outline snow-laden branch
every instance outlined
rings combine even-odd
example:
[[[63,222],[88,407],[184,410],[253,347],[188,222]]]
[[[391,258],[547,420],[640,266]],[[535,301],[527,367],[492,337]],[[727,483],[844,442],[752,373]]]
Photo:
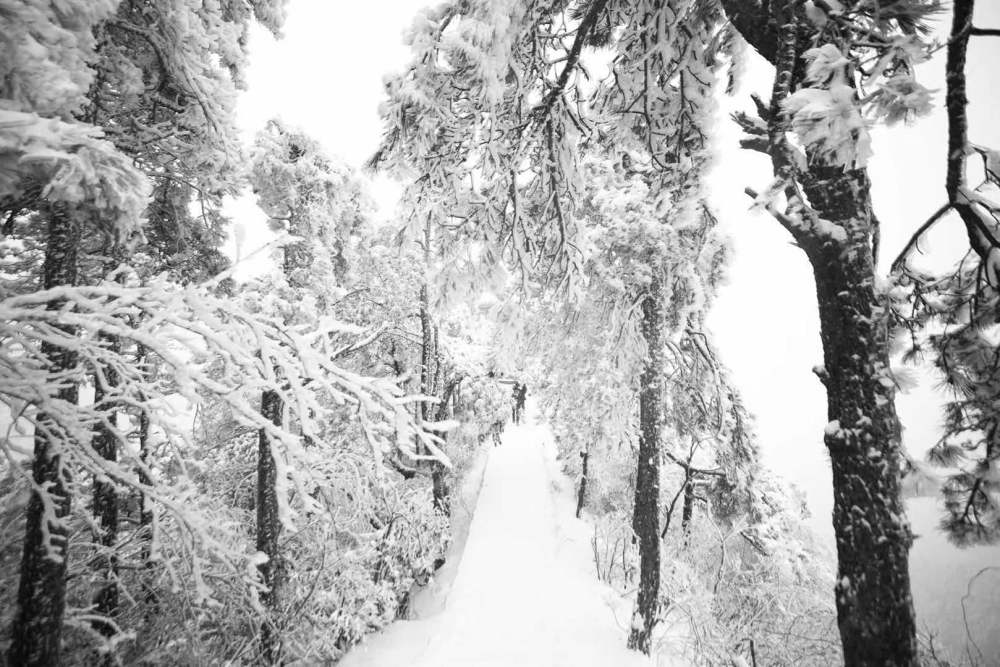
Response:
[[[265,431],[273,443],[283,486],[295,488],[298,508],[293,510],[287,495],[282,497],[281,519],[292,528],[299,514],[323,509],[311,493],[318,481],[312,476],[325,454],[321,444],[325,425],[346,410],[371,447],[376,467],[395,449],[415,458],[413,440],[420,441],[427,456],[451,465],[436,445],[439,437],[418,427],[406,407],[419,397],[405,396],[393,379],[363,376],[339,365],[334,355],[343,349],[343,325],[323,321],[314,326],[284,327],[280,322],[250,313],[199,286],[180,287],[162,279],[136,288],[111,282],[95,286],[54,288],[0,300],[0,399],[14,419],[0,446],[12,469],[19,472],[26,455],[15,436],[43,432],[60,457],[69,489],[90,475],[139,492],[176,517],[191,540],[191,549],[213,549],[212,526],[201,519],[188,473],[166,475],[143,459],[120,419],[123,415],[147,417],[153,433],[184,471],[188,452],[193,450],[189,426],[195,409],[209,401],[226,406],[240,425]],[[264,390],[278,393],[291,413],[283,428],[273,424],[258,411],[257,401]],[[92,378],[103,390],[100,404],[73,403],[59,398],[58,389],[68,384],[86,385]],[[74,351],[80,362],[74,370],[56,375],[50,372],[41,344]],[[98,425],[114,437],[122,455],[118,461],[105,460],[92,446],[93,433]],[[161,370],[151,377],[126,350],[140,346]],[[51,492],[35,487],[44,502]],[[107,345],[108,338],[120,341],[118,348]]]

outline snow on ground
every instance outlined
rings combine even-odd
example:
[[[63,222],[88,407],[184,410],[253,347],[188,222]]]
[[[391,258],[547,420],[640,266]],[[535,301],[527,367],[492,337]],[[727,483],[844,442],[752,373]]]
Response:
[[[438,605],[423,599],[414,609],[437,611],[414,620],[397,621],[353,650],[340,664],[344,667],[529,667],[585,666],[650,667],[651,661],[625,648],[630,603],[596,580],[591,559],[590,527],[574,518],[570,487],[558,470],[550,432],[541,425],[508,426],[501,445],[489,451],[481,489],[463,552],[449,556],[457,565],[451,585],[432,586],[425,592],[438,597]]]

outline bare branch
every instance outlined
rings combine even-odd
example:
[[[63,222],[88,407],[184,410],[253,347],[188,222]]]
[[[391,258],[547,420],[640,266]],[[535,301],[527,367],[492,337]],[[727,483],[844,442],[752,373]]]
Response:
[[[919,250],[919,240],[923,235],[953,207],[948,203],[943,205],[926,221],[918,228],[893,262],[891,266],[891,271],[895,272],[903,267],[909,254],[915,247]]]
[[[596,24],[599,15],[604,9],[607,4],[608,0],[594,0],[587,13],[579,25],[574,42],[566,58],[566,63],[554,86],[539,105],[534,109],[533,114],[536,118],[544,118],[549,114],[556,100],[564,91],[570,75],[577,65],[585,42]]]

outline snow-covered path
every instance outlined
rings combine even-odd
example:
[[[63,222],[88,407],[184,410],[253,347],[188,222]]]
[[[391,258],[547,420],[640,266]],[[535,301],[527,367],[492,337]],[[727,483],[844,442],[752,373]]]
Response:
[[[489,452],[483,483],[463,554],[441,613],[414,621],[398,621],[354,650],[340,663],[346,667],[425,667],[574,666],[628,667],[651,664],[624,647],[628,611],[615,604],[617,596],[594,579],[587,525],[572,518],[571,498],[554,461],[550,434],[546,428],[531,425],[508,428],[502,445]]]

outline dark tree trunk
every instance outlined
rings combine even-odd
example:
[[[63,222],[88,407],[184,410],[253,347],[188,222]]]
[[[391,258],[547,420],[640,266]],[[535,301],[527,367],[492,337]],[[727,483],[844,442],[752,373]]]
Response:
[[[146,493],[140,493],[140,514],[141,548],[140,555],[143,566],[143,598],[147,606],[146,613],[147,620],[156,610],[158,601],[153,580],[154,568],[152,548],[154,527],[153,522],[154,516],[152,502]],[[152,482],[148,469],[150,465],[150,419],[147,407],[143,407],[138,414],[138,441],[141,466],[138,471],[138,477],[141,484],[148,487]],[[141,343],[137,349],[137,366],[142,369],[144,375],[148,377],[148,353]]]
[[[648,349],[648,355],[640,380],[640,433],[633,521],[633,529],[639,544],[640,560],[640,580],[635,614],[628,642],[628,647],[649,654],[651,647],[651,635],[658,616],[660,579],[659,505],[660,443],[663,414],[661,329],[662,325],[662,285],[659,277],[653,277],[647,297],[643,300],[641,330]]]
[[[420,390],[426,396],[433,396],[434,389],[433,385],[432,364],[436,350],[434,328],[430,310],[430,297],[429,286],[425,275],[419,291],[419,314],[421,326],[421,345]],[[432,229],[430,217],[425,224],[424,232],[423,261],[425,271],[430,271],[430,261],[432,237]],[[420,421],[427,421],[430,414],[430,405],[425,402],[420,402]]]
[[[966,185],[966,163],[968,142],[967,97],[965,74],[968,45],[973,25],[974,0],[956,0],[954,4],[951,31],[947,49],[946,74],[947,80],[946,106],[949,120],[949,127],[946,182],[946,190],[949,200],[953,205],[959,198],[959,189]],[[970,238],[975,235],[970,232]]]
[[[433,395],[432,378],[433,338],[433,326],[429,310],[429,297],[427,284],[423,284],[420,289],[419,297],[420,301],[420,315],[422,338],[421,348],[420,389],[425,396]],[[421,421],[427,421],[430,414],[430,404],[424,401],[420,403],[420,415]]]
[[[276,484],[277,472],[271,438],[263,428],[258,433],[258,446],[256,510],[257,526],[256,549],[266,555],[268,560],[258,566],[262,581],[267,589],[260,597],[268,615],[261,628],[261,645],[263,657],[268,664],[279,664],[281,660],[281,638],[275,622],[276,613],[280,607],[284,575],[284,568],[279,545],[281,531]],[[281,397],[276,391],[267,391],[262,394],[261,412],[264,417],[278,427],[282,427],[284,405]]]
[[[847,242],[804,245],[814,270],[820,315],[825,371],[821,374],[827,390],[829,424],[824,438],[832,464],[834,492],[833,520],[838,553],[837,610],[846,665],[917,665],[917,645],[907,557],[912,540],[901,495],[900,429],[894,403],[894,386],[889,367],[886,320],[875,291],[875,270],[871,248],[872,219],[868,181],[865,172],[813,166],[803,184],[810,201],[821,217],[842,227],[848,234]]]
[[[111,480],[96,479],[94,483],[93,496],[93,513],[99,529],[96,541],[102,547],[102,561],[98,565],[104,578],[94,599],[96,613],[113,618],[117,613],[119,603],[118,564],[115,548],[118,536],[119,522],[119,508],[117,488]],[[95,378],[95,405],[107,413],[108,424],[99,424],[92,443],[96,453],[108,462],[117,462],[118,445],[115,433],[115,406],[106,404],[108,391],[117,387],[120,382],[117,371],[110,367],[104,370],[105,388],[100,378]],[[95,627],[102,635],[110,637],[115,633],[112,624],[98,622]],[[122,350],[120,337],[104,337],[110,349],[119,354]]]
[[[770,114],[770,149],[775,175],[790,184],[798,178],[815,216],[842,229],[846,240],[785,224],[810,259],[816,282],[825,366],[820,375],[826,387],[829,423],[824,438],[831,459],[834,490],[833,520],[838,553],[838,580],[834,591],[846,666],[917,665],[917,645],[908,569],[908,552],[912,539],[900,494],[900,430],[894,403],[894,384],[889,370],[887,323],[875,289],[875,248],[879,224],[873,212],[867,171],[829,165],[821,155],[808,154],[805,169],[798,173],[792,162],[785,137],[790,122],[781,102],[804,80],[803,51],[811,46],[815,30],[793,1],[722,0],[730,19],[746,40],[776,67]],[[811,215],[801,200],[790,207],[791,219]],[[789,203],[801,198],[792,190]]]
[[[966,167],[968,146],[967,88],[966,79],[967,50],[972,33],[975,4],[974,0],[956,0],[953,4],[952,26],[947,48],[946,73],[947,90],[946,99],[949,132],[946,180],[946,190],[950,206],[957,211],[966,228],[970,246],[978,255],[982,265],[989,266],[989,253],[999,244],[992,221],[984,222],[977,213],[976,208],[960,192],[967,187]],[[987,280],[993,280],[993,276],[987,275]]]
[[[419,315],[421,326],[421,335],[419,389],[420,393],[425,396],[432,396],[433,392],[431,368],[433,351],[433,325],[429,309],[429,288],[425,282],[419,289]],[[430,419],[431,407],[426,401],[420,401],[417,407],[417,422],[422,424]],[[415,451],[419,454],[425,454],[429,453],[427,449],[421,442],[419,436],[415,435]],[[424,463],[425,466],[429,465],[433,470],[435,466],[431,463]],[[426,239],[429,244],[429,226]]]
[[[26,526],[16,610],[7,657],[9,665],[42,667],[61,664],[61,635],[65,604],[66,584],[67,530],[64,522],[70,511],[67,474],[62,465],[61,450],[71,444],[58,441],[44,426],[53,426],[50,416],[41,411],[36,418],[41,428],[36,427],[32,473],[35,484],[46,489],[53,504],[48,513],[39,492],[31,493],[26,513]],[[80,241],[80,226],[64,205],[54,205],[49,212],[47,245],[43,269],[43,289],[76,284],[78,265],[77,253]],[[77,352],[44,342],[40,348],[54,376],[64,375],[52,381],[60,383],[54,398],[75,405],[78,398],[77,381],[64,376],[78,366]],[[54,301],[49,304],[50,309],[62,308],[62,302]],[[73,328],[63,328],[67,335],[73,335]]]
[[[693,480],[687,479],[684,484],[683,491],[683,499],[681,525],[686,545],[690,528],[690,524],[693,517],[694,499],[694,487]]]
[[[435,393],[432,384],[432,372],[431,368],[433,353],[433,325],[429,309],[429,292],[428,287],[425,282],[420,288],[419,293],[420,309],[419,314],[421,326],[420,371],[420,392],[425,396],[431,396]],[[426,401],[420,401],[419,406],[419,424],[429,421],[431,414],[431,405]],[[420,445],[415,450],[422,455],[430,453],[424,446]],[[431,462],[430,466],[432,469],[436,467]],[[437,501],[435,496],[435,506]]]
[[[435,393],[441,365],[438,358],[437,333],[430,311],[430,300],[429,287],[425,279],[419,290],[421,334],[420,388],[423,395],[432,397]],[[448,471],[440,462],[430,461],[433,507],[446,515],[450,515],[450,490],[448,482]],[[452,387],[443,390],[435,417],[439,421],[446,418]],[[424,232],[424,264],[426,270],[430,265],[430,253],[432,237],[430,220],[427,220]],[[431,415],[431,405],[425,401],[420,403],[420,423],[428,421]]]
[[[581,462],[581,477],[578,491],[576,511],[575,514],[576,518],[580,518],[585,505],[586,499],[589,470],[589,464],[590,448],[589,442],[584,451],[580,452]]]
[[[434,507],[446,515],[450,515],[450,496],[449,471],[441,462],[434,461],[432,465],[432,490]],[[445,421],[449,415],[449,409],[455,390],[461,382],[461,377],[456,377],[445,384],[443,395],[437,409],[435,416],[436,421]],[[446,442],[447,434],[442,434],[442,440]],[[440,368],[440,359],[437,364]]]
[[[439,511],[446,515],[450,515],[450,488],[447,476],[447,470],[440,463],[434,463],[432,470],[432,488],[433,506]]]

